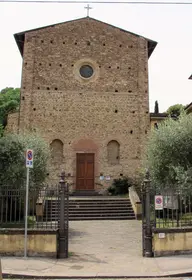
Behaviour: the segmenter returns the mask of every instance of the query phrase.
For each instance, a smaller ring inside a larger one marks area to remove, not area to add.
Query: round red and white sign
[[[161,204],[162,202],[162,198],[160,197],[156,197],[156,204]]]
[[[162,195],[158,195],[156,196],[155,197],[155,210],[162,210],[163,208],[163,196]]]
[[[33,154],[32,150],[28,150],[27,153],[27,160],[33,160]]]

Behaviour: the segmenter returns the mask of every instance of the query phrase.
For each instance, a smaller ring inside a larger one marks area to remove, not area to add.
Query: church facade
[[[148,59],[156,46],[156,42],[89,17],[79,19],[15,34],[15,38],[23,59],[20,111],[8,119],[8,129],[12,126],[13,117],[17,122],[18,133],[30,131],[38,132],[49,143],[52,155],[50,165],[49,177],[58,181],[58,176],[63,169],[69,176],[74,190],[96,190],[107,187],[113,179],[123,176],[135,177],[139,173],[147,134],[150,128],[149,100],[148,95]]]

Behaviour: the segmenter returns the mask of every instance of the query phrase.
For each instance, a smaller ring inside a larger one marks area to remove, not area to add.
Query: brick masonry
[[[109,175],[111,179],[116,178],[121,174],[135,177],[140,171],[144,145],[150,125],[148,90],[148,40],[143,37],[135,35],[89,17],[26,32],[24,45],[20,111],[18,123],[19,133],[31,130],[38,131],[49,144],[54,143],[55,154],[54,161],[50,162],[50,179],[56,179],[62,169],[71,174],[71,179],[75,188],[76,164],[76,153],[81,152],[95,153],[95,188],[102,188],[98,183],[100,174]],[[112,164],[108,161],[107,144],[112,140],[116,140],[119,144],[119,160]],[[90,79],[80,77],[79,69],[83,64],[92,66],[94,73]],[[62,147],[62,151],[57,151],[57,147]],[[12,127],[10,121],[7,128]],[[110,183],[104,182],[103,187]]]

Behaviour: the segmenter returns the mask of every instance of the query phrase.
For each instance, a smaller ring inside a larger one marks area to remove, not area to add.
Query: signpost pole
[[[28,219],[28,204],[29,188],[29,167],[27,167],[27,173],[26,188],[26,203],[25,207],[26,205],[25,210],[25,240],[24,253],[24,257],[27,258],[27,235]]]
[[[149,171],[147,170],[144,181],[145,189],[145,207],[146,211],[145,216],[146,220],[146,224],[144,240],[145,244],[145,257],[152,257],[153,254],[152,249],[152,238],[151,225],[150,208],[150,178]]]
[[[1,258],[0,261],[0,280],[4,279],[2,277],[2,271]]]
[[[26,196],[25,219],[25,230],[24,247],[24,257],[27,258],[27,235],[28,219],[28,208],[29,192],[29,168],[33,168],[33,150],[29,149],[27,149],[26,154],[26,167],[27,171],[26,186]]]

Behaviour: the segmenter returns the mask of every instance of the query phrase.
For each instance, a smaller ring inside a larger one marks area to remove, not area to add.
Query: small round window
[[[89,78],[93,75],[93,71],[94,72],[92,67],[89,65],[84,65],[82,66],[81,66],[79,71],[81,76],[84,78]]]

